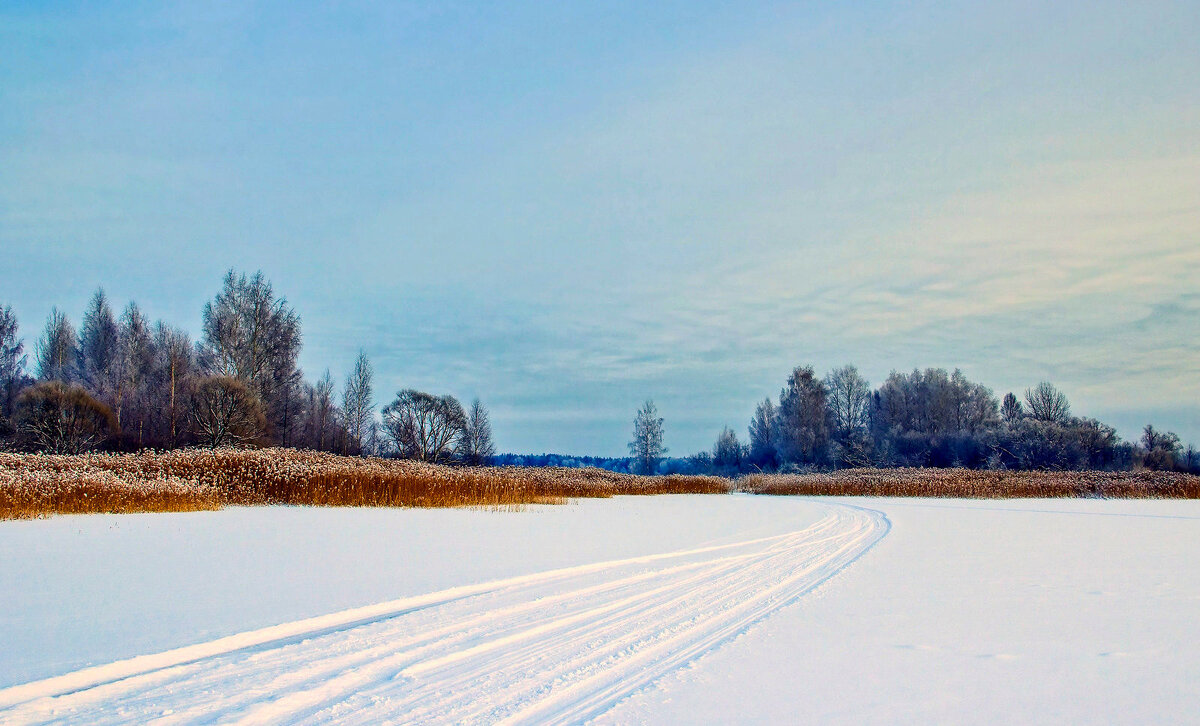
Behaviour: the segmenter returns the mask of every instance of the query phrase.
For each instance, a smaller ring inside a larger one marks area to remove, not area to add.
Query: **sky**
[[[744,434],[757,400],[778,394],[792,367],[855,365],[876,386],[893,370],[956,366],[1002,395],[1049,379],[1069,395],[1074,413],[1104,419],[1130,438],[1148,421],[1200,444],[1200,9],[1196,2],[605,3],[10,2],[0,6],[0,303],[13,305],[29,348],[54,304],[77,320],[95,288],[199,334],[202,305],[218,291],[224,270],[263,271],[304,320],[301,365],[311,380],[328,367],[340,380],[362,348],[374,362],[379,403],[410,387],[486,402],[501,451],[622,455],[641,401],[657,402],[672,455],[708,449],[724,425]]]

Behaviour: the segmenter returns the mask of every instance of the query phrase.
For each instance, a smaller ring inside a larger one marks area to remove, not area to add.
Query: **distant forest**
[[[477,399],[465,407],[453,397],[406,389],[376,412],[372,366],[361,351],[338,396],[328,368],[315,382],[306,381],[297,363],[302,342],[300,317],[260,273],[250,276],[230,270],[220,290],[202,311],[202,338],[194,342],[185,331],[162,321],[151,323],[132,301],[117,316],[103,290],[96,291],[76,328],[68,316],[55,307],[31,351],[27,350],[11,307],[0,307],[0,449],[70,453],[229,446],[278,446],[453,463],[531,466],[590,466],[635,473],[716,473],[729,475],[758,471],[797,472],[856,467],[947,467],[1068,470],[1140,468],[1200,472],[1200,454],[1172,433],[1146,426],[1139,441],[1124,442],[1110,425],[1073,415],[1067,397],[1049,382],[999,399],[988,388],[955,371],[934,368],[892,374],[875,390],[850,364],[819,378],[812,367],[796,367],[777,398],[759,402],[744,442],[728,427],[719,434],[712,450],[670,459],[663,444],[664,423],[650,400],[636,415],[629,457],[495,454],[487,408]]]

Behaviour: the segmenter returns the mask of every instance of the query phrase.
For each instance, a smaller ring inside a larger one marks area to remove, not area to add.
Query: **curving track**
[[[623,698],[739,634],[771,612],[795,600],[859,557],[885,534],[890,526],[882,513],[822,501],[827,514],[811,527],[787,534],[728,544],[579,566],[442,591],[259,630],[167,652],[104,665],[0,691],[0,723],[174,723],[219,722],[260,723],[474,723],[578,723],[603,713]]]

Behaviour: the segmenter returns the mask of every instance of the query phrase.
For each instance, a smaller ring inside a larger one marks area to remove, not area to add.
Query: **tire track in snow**
[[[483,723],[576,723],[594,717],[673,670],[691,662],[822,583],[881,539],[891,526],[880,512],[825,501],[812,503],[829,511],[821,520],[801,531],[740,542],[571,567],[437,592],[249,632],[211,642],[91,668],[0,691],[0,722],[176,723],[219,722],[262,723],[470,722]]]

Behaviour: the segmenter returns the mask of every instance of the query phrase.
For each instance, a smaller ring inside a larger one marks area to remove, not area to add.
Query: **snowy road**
[[[249,632],[158,654],[135,658],[0,690],[0,721],[7,723],[79,722],[96,723],[135,722],[176,723],[231,721],[248,723],[503,722],[576,723],[605,712],[620,700],[741,633],[773,611],[797,599],[860,556],[889,531],[888,519],[876,511],[827,502],[823,519],[799,531],[729,543],[570,567],[436,592]]]

